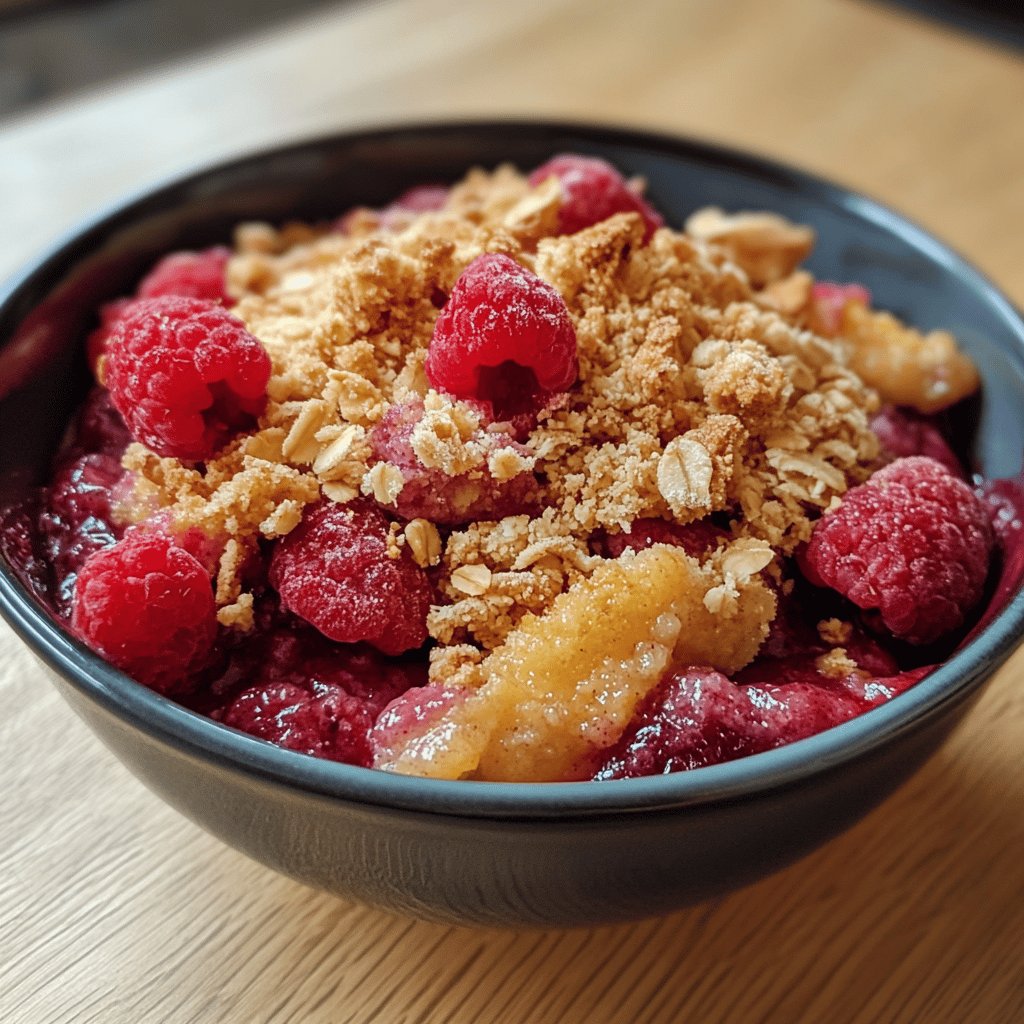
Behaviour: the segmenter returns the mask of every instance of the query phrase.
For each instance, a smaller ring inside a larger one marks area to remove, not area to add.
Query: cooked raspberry
[[[291,652],[290,664],[284,667],[285,680],[261,683],[242,692],[222,715],[225,724],[292,750],[319,757],[367,767],[373,763],[371,731],[382,710],[402,692],[410,679],[395,673],[382,673],[369,657],[356,648],[352,654],[340,649],[335,652],[322,651],[310,658],[308,650],[300,647]],[[273,680],[278,673],[264,670],[262,677]],[[301,676],[302,682],[289,681]]]
[[[68,446],[59,453],[59,459],[64,460],[86,454],[98,453],[120,457],[132,439],[123,419],[113,405],[108,390],[94,386],[77,413]]]
[[[252,423],[264,407],[271,366],[267,352],[238,319],[219,306],[202,300],[171,296],[137,301],[124,310],[111,329],[106,362],[106,381],[114,403],[135,438],[160,455],[196,461],[211,456],[236,431]]]
[[[640,551],[660,543],[682,547],[688,555],[700,559],[714,551],[720,539],[730,537],[729,533],[707,520],[701,520],[683,525],[659,519],[640,519],[633,522],[627,530],[615,534],[594,536],[590,541],[595,552],[607,558],[618,558],[625,550]]]
[[[370,737],[375,763],[380,764],[390,763],[397,751],[406,749],[415,741],[415,737],[422,735],[435,725],[448,710],[464,701],[470,692],[465,689],[432,684],[410,689],[390,702],[382,711],[373,728]]]
[[[860,284],[843,284],[820,281],[813,284],[812,293],[811,324],[814,330],[826,337],[835,337],[840,329],[845,309],[849,303],[856,302],[865,306],[871,306],[871,293]]]
[[[391,655],[420,647],[427,640],[426,619],[432,596],[427,577],[404,548],[399,559],[390,558],[387,551],[388,521],[370,500],[358,499],[345,505],[325,503],[307,509],[300,524],[278,543],[271,560],[269,579],[281,598],[282,605],[320,630],[326,637],[343,642],[365,641]]]
[[[64,464],[54,477],[44,499],[44,506],[38,521],[38,533],[42,552],[53,573],[52,595],[58,614],[66,615],[70,612],[77,574],[90,556],[115,544],[124,532],[124,527],[114,522],[112,507],[113,492],[124,475],[119,458],[109,455],[98,453],[82,456]]]
[[[492,406],[494,420],[541,408],[552,394],[566,390],[576,381],[578,366],[575,330],[562,296],[552,287],[505,255],[485,254],[476,258],[460,276],[436,321],[425,364],[427,377],[435,388],[461,398],[482,400]]]
[[[926,644],[960,626],[981,597],[988,571],[993,532],[984,508],[968,486],[930,457],[914,457],[898,460],[873,475],[868,482],[847,492],[839,508],[822,516],[799,560],[805,574],[814,585],[831,587],[863,609],[877,609],[886,628],[896,636],[915,644]]]
[[[559,212],[559,234],[571,234],[604,220],[618,213],[634,212],[642,217],[646,225],[645,242],[664,224],[663,218],[621,175],[612,165],[603,160],[574,154],[563,154],[555,157],[532,172],[528,182],[535,187],[550,177],[558,178],[562,191],[562,200]]]
[[[917,682],[931,668],[922,668],[887,678],[865,680],[855,674],[843,679],[832,679],[807,672],[780,673],[778,682],[740,686],[710,668],[693,667],[669,675],[645,698],[629,727],[596,774],[595,779],[630,778],[698,768],[766,751],[811,736],[848,720],[888,700]]]
[[[1016,592],[1024,576],[1024,476],[986,481],[976,488],[976,493],[984,505],[991,521],[1001,552],[1001,560],[998,582],[983,615],[974,628],[974,634],[999,612]]]
[[[399,230],[404,227],[418,214],[442,209],[447,201],[449,189],[442,185],[422,185],[410,188],[380,212],[380,227],[386,230]]]
[[[425,466],[412,448],[411,434],[424,412],[422,400],[417,398],[405,403],[393,405],[369,434],[369,444],[378,458],[395,466],[401,471],[404,484],[394,504],[388,507],[406,520],[421,517],[436,523],[456,525],[478,520],[497,519],[530,511],[537,506],[539,490],[533,472],[525,471],[504,481],[495,480],[486,468],[461,475],[449,476],[439,469]],[[506,434],[482,431],[479,440],[487,449],[512,448],[527,456],[530,452]]]
[[[0,556],[5,558],[18,579],[28,591],[44,602],[51,599],[51,567],[38,548],[38,540],[33,503],[29,502],[22,506],[14,506],[0,509]]]
[[[215,247],[199,252],[184,251],[172,253],[161,259],[143,279],[139,284],[136,293],[138,298],[153,298],[163,296],[178,296],[204,300],[221,304],[226,307],[234,304],[234,299],[227,294],[225,286],[225,270],[232,253],[227,247]]]
[[[162,693],[171,693],[188,687],[190,673],[208,659],[216,633],[216,613],[210,576],[195,558],[163,536],[131,531],[116,545],[91,556],[80,571],[74,591],[72,625],[91,648],[138,681]]]
[[[349,210],[335,221],[334,229],[341,234],[349,234],[355,225],[365,222],[375,216],[377,228],[386,231],[398,231],[406,228],[419,213],[438,211],[444,207],[448,199],[449,189],[443,185],[426,184],[412,187],[388,205],[378,210],[363,206],[358,206]]]
[[[963,476],[963,467],[947,443],[934,417],[929,417],[908,409],[885,405],[871,420],[871,428],[879,438],[885,455],[891,458],[899,458],[920,455],[935,459],[956,476]]]

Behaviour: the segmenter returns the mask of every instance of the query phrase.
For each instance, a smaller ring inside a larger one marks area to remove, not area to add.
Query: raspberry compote
[[[921,333],[878,309],[859,284],[816,281],[801,267],[814,233],[774,215],[698,210],[682,232],[667,226],[639,183],[600,160],[564,153],[526,175],[507,167],[409,191],[381,211],[358,206],[325,225],[241,225],[233,248],[170,254],[142,275],[135,294],[104,303],[85,342],[96,382],[55,461],[48,486],[2,515],[0,546],[28,589],[89,646],[140,683],[230,727],[305,755],[426,777],[533,781],[612,779],[687,770],[760,752],[813,735],[896,698],[955,650],[1009,598],[1024,568],[1024,484],[970,478],[943,426],[980,385],[975,368],[948,332]]]

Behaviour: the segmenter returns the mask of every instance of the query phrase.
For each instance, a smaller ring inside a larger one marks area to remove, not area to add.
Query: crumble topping
[[[852,302],[844,312],[840,338],[812,333],[811,275],[795,269],[813,245],[813,232],[775,215],[700,211],[687,221],[688,235],[662,227],[646,242],[642,216],[623,212],[572,235],[555,235],[561,194],[555,178],[531,185],[512,167],[474,171],[450,191],[443,209],[419,212],[357,210],[345,217],[344,231],[304,226],[243,225],[226,275],[237,315],[266,348],[272,363],[267,406],[255,430],[194,467],[131,444],[123,462],[136,476],[136,501],[147,509],[166,505],[180,528],[196,526],[228,540],[217,571],[218,620],[242,631],[252,626],[252,596],[243,585],[245,565],[261,540],[285,536],[299,523],[304,508],[320,500],[343,503],[365,494],[392,510],[409,486],[408,468],[382,455],[374,433],[395,408],[417,410],[407,441],[419,468],[444,475],[456,508],[468,509],[493,482],[533,480],[535,511],[452,526],[419,515],[388,533],[388,553],[429,569],[438,597],[429,614],[431,680],[488,692],[491,709],[518,697],[504,667],[530,636],[556,643],[578,606],[617,587],[623,599],[644,601],[653,566],[673,585],[620,651],[595,653],[581,686],[597,693],[609,674],[646,680],[613,716],[620,731],[644,689],[686,645],[684,662],[734,672],[753,658],[775,612],[775,596],[760,575],[809,538],[814,521],[879,466],[879,443],[868,422],[879,406],[878,383],[918,407],[974,389],[974,369],[942,331],[925,336]],[[566,303],[578,340],[579,380],[569,393],[552,399],[524,438],[512,422],[488,422],[478,405],[431,390],[423,367],[435,320],[463,269],[483,253],[507,255],[555,288]],[[662,547],[612,560],[595,553],[594,537],[626,531],[639,518],[687,524],[715,514],[728,535],[702,561]],[[457,755],[477,764],[501,761],[507,771],[520,736],[499,737],[474,718],[479,702],[470,699],[451,711],[474,750]],[[843,624],[822,624],[822,635],[837,646],[823,672],[843,669]],[[440,757],[427,736],[408,757]]]

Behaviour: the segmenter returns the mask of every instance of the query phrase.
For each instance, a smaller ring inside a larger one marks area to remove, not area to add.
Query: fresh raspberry
[[[610,535],[598,534],[590,540],[595,552],[607,558],[617,558],[626,550],[641,551],[660,543],[682,547],[688,555],[700,559],[714,551],[720,539],[730,537],[729,533],[707,520],[700,520],[683,525],[659,519],[640,519],[633,522],[627,530]]]
[[[835,337],[841,328],[845,307],[853,301],[868,307],[871,302],[871,293],[860,284],[843,284],[820,281],[813,284],[811,314],[812,326],[818,333],[826,337]]]
[[[562,191],[562,200],[559,212],[559,234],[572,234],[619,213],[634,212],[643,218],[646,228],[644,242],[648,241],[656,229],[664,225],[663,218],[621,175],[612,165],[603,160],[572,154],[563,154],[553,158],[532,172],[528,180],[534,188],[550,177],[558,178]]]
[[[425,364],[427,377],[435,388],[464,399],[477,399],[491,404],[494,420],[541,408],[552,394],[567,390],[578,377],[578,365],[575,330],[561,295],[552,287],[505,255],[485,254],[477,257],[460,276],[436,321]]]
[[[626,732],[610,752],[595,779],[629,778],[691,769],[737,759],[791,743],[833,727],[887,701],[916,682],[931,669],[921,668],[892,677],[864,681],[857,673],[843,679],[829,679],[816,673],[796,672],[773,683],[738,685],[713,669],[693,667],[669,675],[644,699]]]
[[[228,307],[234,304],[233,298],[227,294],[225,286],[225,273],[227,264],[232,254],[228,248],[220,246],[197,252],[185,251],[172,253],[162,258],[140,282],[136,294],[138,298],[154,298],[164,296],[177,296],[204,300]]]
[[[432,598],[430,583],[405,549],[396,560],[388,555],[388,520],[369,499],[358,499],[345,505],[323,503],[307,509],[300,524],[278,543],[271,560],[269,578],[284,606],[333,640],[352,643],[364,640],[390,655],[420,647],[427,639],[426,618]]]
[[[216,633],[216,613],[210,576],[197,560],[164,536],[131,530],[119,543],[90,557],[79,573],[74,592],[72,625],[91,648],[141,683],[165,694],[187,688],[190,673],[208,659]]]
[[[70,612],[77,574],[90,556],[115,544],[124,533],[124,528],[114,522],[112,507],[113,492],[125,474],[118,457],[95,452],[67,462],[57,471],[47,491],[38,522],[38,533],[43,554],[53,573],[52,595],[58,614],[65,616]]]
[[[485,467],[472,473],[450,476],[439,469],[425,466],[413,450],[410,436],[424,414],[423,400],[417,398],[405,403],[393,405],[369,434],[369,443],[377,458],[397,467],[401,471],[404,483],[393,505],[387,507],[405,519],[421,517],[436,523],[455,525],[473,521],[497,519],[531,511],[538,503],[538,486],[532,472],[526,470],[506,480],[496,481]],[[481,430],[479,441],[489,451],[510,447],[527,456],[530,452],[506,434]]]
[[[121,318],[125,311],[131,308],[137,300],[126,298],[120,298],[104,304],[99,309],[100,324],[86,338],[86,353],[89,367],[94,376],[99,380],[100,374],[99,361],[106,354],[113,328]]]
[[[800,556],[800,565],[812,584],[834,588],[862,609],[877,609],[886,628],[894,635],[915,644],[927,644],[961,625],[983,594],[992,543],[992,529],[984,508],[968,486],[934,460],[923,456],[900,459],[874,474],[868,482],[847,492],[837,510],[826,513],[816,525],[810,541]]]
[[[106,380],[113,402],[135,437],[159,455],[199,461],[215,453],[235,431],[251,424],[264,407],[271,366],[267,352],[238,319],[219,306],[202,300],[170,296],[137,301],[124,310],[111,329],[106,362]]]
[[[936,460],[956,476],[963,477],[963,467],[947,443],[934,417],[925,416],[909,409],[885,406],[872,419],[870,425],[882,444],[883,452],[892,459],[918,455],[927,456]]]

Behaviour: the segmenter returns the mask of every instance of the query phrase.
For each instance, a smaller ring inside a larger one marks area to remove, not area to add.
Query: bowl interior
[[[871,289],[876,303],[923,329],[948,327],[976,360],[986,383],[982,396],[959,411],[969,464],[988,478],[1017,474],[1024,451],[1024,326],[1018,313],[978,272],[922,230],[877,203],[791,169],[719,148],[660,136],[582,126],[504,123],[412,127],[322,139],[240,159],[157,188],[100,216],[0,291],[0,486],[0,505],[16,500],[47,475],[49,460],[88,380],[81,342],[102,302],[127,293],[155,259],[169,251],[227,242],[239,221],[331,220],[353,205],[382,205],[413,184],[457,181],[469,166],[512,162],[527,170],[562,150],[602,156],[630,175],[643,175],[654,203],[676,227],[698,206],[773,210],[816,228],[819,240],[808,267],[822,279],[861,282]],[[985,633],[909,694],[863,718],[789,748],[683,775],[595,786],[473,784],[479,813],[553,813],[568,802],[581,809],[686,803],[709,793],[728,795],[750,786],[778,783],[818,762],[850,755],[907,726],[917,713],[951,697],[1004,657],[1024,622],[1024,600],[1019,596]],[[32,645],[77,686],[91,687],[122,715],[139,716],[152,732],[195,744],[212,757],[243,762],[327,793],[343,790],[367,800],[386,798],[406,806],[422,806],[424,780],[367,779],[380,774],[300,757],[223,729],[144,690],[105,665],[56,628],[0,565],[0,606]],[[439,809],[467,806],[467,784],[430,784]]]

